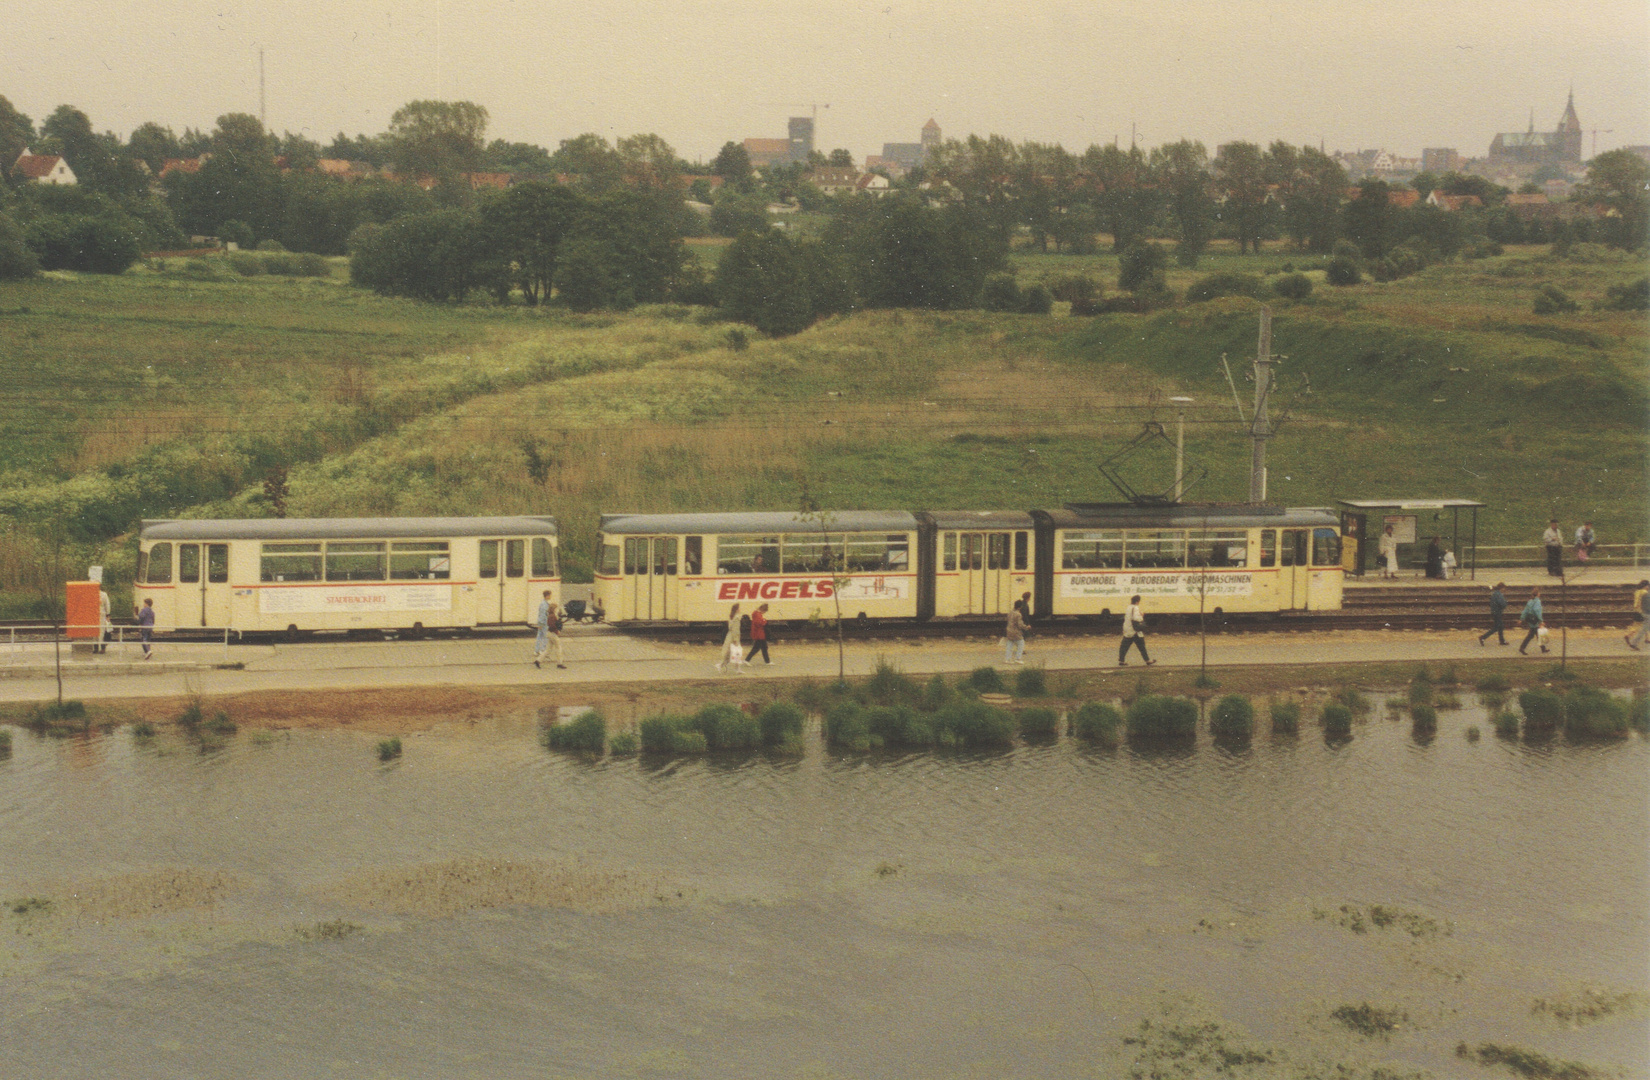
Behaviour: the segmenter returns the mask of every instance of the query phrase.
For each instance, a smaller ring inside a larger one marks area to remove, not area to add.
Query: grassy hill
[[[18,612],[44,580],[43,550],[126,566],[130,543],[106,544],[140,516],[270,514],[262,485],[271,466],[288,467],[291,516],[552,511],[564,521],[570,577],[586,571],[598,511],[794,507],[804,485],[827,507],[1024,507],[1114,496],[1094,467],[1151,421],[1173,421],[1168,395],[1189,394],[1188,457],[1210,469],[1191,499],[1239,500],[1247,493],[1247,445],[1219,359],[1226,352],[1240,380],[1255,347],[1258,303],[1237,297],[1140,316],[1085,318],[887,311],[829,320],[794,338],[738,344],[709,312],[664,306],[598,316],[484,306],[443,307],[377,298],[334,281],[201,280],[141,267],[117,278],[64,275],[0,286],[0,355],[9,381],[0,413],[0,568],[0,612]],[[1483,542],[1534,542],[1546,517],[1591,518],[1610,543],[1646,536],[1646,327],[1643,315],[1588,310],[1607,287],[1642,275],[1641,262],[1581,246],[1566,260],[1526,248],[1492,259],[1438,266],[1398,283],[1319,291],[1305,302],[1271,302],[1286,423],[1270,451],[1272,499],[1300,506],[1346,497],[1460,496],[1490,503],[1479,525]],[[1112,258],[1019,255],[1022,280],[1081,271],[1114,282]],[[1194,272],[1174,271],[1172,288],[1214,269],[1279,270],[1288,255],[1217,255]],[[1552,282],[1583,303],[1575,315],[1533,316],[1534,289]],[[1137,465],[1141,487],[1167,488],[1171,465],[1160,451]]]

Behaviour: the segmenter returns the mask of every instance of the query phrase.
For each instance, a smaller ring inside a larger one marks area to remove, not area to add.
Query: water
[[[1649,990],[1647,743],[1529,745],[1495,739],[1481,713],[1443,713],[1435,741],[1419,746],[1405,723],[1373,718],[1345,746],[1261,737],[1247,750],[1095,751],[1068,740],[996,754],[835,755],[813,741],[803,759],[581,760],[540,750],[527,724],[460,725],[405,739],[405,757],[380,766],[371,737],[342,731],[235,737],[208,751],[166,735],[144,745],[126,732],[56,742],[17,732],[11,759],[0,764],[0,897],[51,899],[47,909],[0,915],[0,1074],[37,1077],[1116,1076],[1150,1048],[1121,1042],[1142,1020],[1219,1021],[1223,1035],[1273,1055],[1254,1075],[1303,1076],[1336,1062],[1358,1071],[1382,1061],[1450,1077],[1483,1071],[1451,1056],[1456,1043],[1498,1042],[1647,1075],[1650,1041],[1643,1007],[1575,1027],[1531,1006]],[[1387,1038],[1366,1038],[1333,1021],[1331,1009],[1366,1001],[1407,1017]],[[1386,928],[1369,922],[1372,904],[1399,914]]]

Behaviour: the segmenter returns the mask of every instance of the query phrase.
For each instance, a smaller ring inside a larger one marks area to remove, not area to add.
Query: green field
[[[1027,507],[1116,496],[1095,468],[1152,420],[1173,421],[1168,395],[1190,394],[1187,457],[1210,470],[1190,499],[1241,500],[1247,494],[1247,444],[1219,360],[1227,353],[1240,380],[1255,347],[1258,303],[1236,297],[1139,316],[1051,317],[883,310],[829,320],[796,337],[731,347],[730,326],[702,309],[662,307],[591,317],[515,307],[430,305],[363,294],[340,280],[202,279],[140,266],[116,278],[53,273],[33,282],[0,284],[0,354],[9,387],[0,419],[0,615],[32,611],[56,574],[47,557],[130,566],[130,530],[139,517],[270,514],[262,480],[273,466],[289,469],[289,515],[553,512],[563,521],[569,578],[587,575],[597,512],[795,507],[804,486],[826,507]],[[1589,310],[1606,288],[1644,274],[1641,261],[1580,244],[1566,260],[1536,248],[1432,268],[1396,283],[1318,290],[1308,301],[1271,303],[1286,423],[1270,451],[1272,499],[1300,506],[1353,497],[1454,496],[1490,503],[1479,524],[1484,543],[1534,543],[1546,518],[1592,519],[1605,543],[1646,538],[1646,324],[1642,314]],[[1115,290],[1115,258],[1020,253],[1013,259],[1023,281],[1085,271]],[[1261,274],[1315,263],[1285,252],[1246,256],[1216,251],[1194,271],[1171,270],[1172,289],[1217,269]],[[1582,303],[1575,315],[1533,316],[1534,290],[1551,281]],[[1142,488],[1168,487],[1170,459],[1157,450],[1133,474]]]

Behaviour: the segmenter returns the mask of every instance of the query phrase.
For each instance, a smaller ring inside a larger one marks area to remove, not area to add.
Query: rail
[[[48,621],[22,623],[0,624],[0,632],[6,640],[6,666],[15,666],[29,644],[90,645],[114,648],[119,656],[126,657],[134,646],[141,646],[141,633],[137,626],[126,624],[74,624]],[[238,637],[241,632],[232,627],[157,626],[153,627],[154,633],[187,631],[192,635],[209,635],[215,639],[221,632],[224,662],[229,663],[229,648],[231,637]],[[69,636],[69,630],[87,631],[83,636]]]
[[[1480,545],[1478,549],[1477,568],[1504,568],[1545,565],[1546,555],[1545,546],[1540,544],[1506,545]],[[1650,562],[1650,544],[1635,542],[1619,544],[1599,544],[1594,547],[1587,565],[1638,568]],[[1425,565],[1424,548],[1419,552],[1400,552],[1400,567],[1419,567]],[[1583,565],[1576,561],[1574,544],[1566,543],[1565,548],[1565,563],[1569,566]]]

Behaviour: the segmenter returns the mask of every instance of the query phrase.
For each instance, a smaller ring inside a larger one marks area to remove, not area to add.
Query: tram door
[[[477,624],[530,621],[528,609],[528,587],[526,575],[526,541],[522,539],[484,539],[479,542],[476,620]]]
[[[1005,614],[1012,605],[1011,548],[1012,532],[959,533],[959,576],[963,594],[960,612],[964,614]]]
[[[178,589],[175,595],[175,622],[177,626],[223,627],[230,619],[231,590],[228,586],[228,544],[178,544]]]
[[[678,539],[674,537],[627,537],[625,541],[623,571],[624,579],[622,595],[627,617],[639,620],[668,620],[676,618],[675,587],[678,570]]]
[[[1279,592],[1278,601],[1280,609],[1304,609],[1308,607],[1308,589],[1310,578],[1309,562],[1311,530],[1307,529],[1280,529],[1279,572]]]

